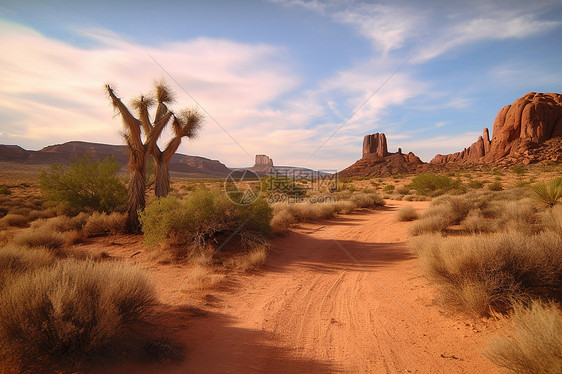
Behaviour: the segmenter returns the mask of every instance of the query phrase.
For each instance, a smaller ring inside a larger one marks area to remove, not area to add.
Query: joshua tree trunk
[[[158,197],[164,197],[169,194],[170,186],[170,180],[168,166],[164,164],[162,160],[156,161],[155,157],[155,195]]]
[[[129,233],[140,233],[140,224],[138,216],[138,212],[143,210],[145,206],[145,174],[144,170],[138,169],[136,170],[131,170],[131,177],[128,188],[129,192],[129,196],[126,226],[126,231]]]

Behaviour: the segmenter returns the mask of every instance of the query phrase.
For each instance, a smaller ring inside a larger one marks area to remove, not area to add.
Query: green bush
[[[191,245],[204,246],[221,234],[230,234],[235,233],[241,236],[255,234],[259,236],[268,236],[271,230],[270,223],[272,216],[272,210],[265,200],[260,198],[251,204],[245,205],[238,205],[233,203],[223,194],[217,192],[201,191],[195,191],[182,200],[170,196],[156,200],[147,206],[139,216],[147,244]]]
[[[47,200],[59,205],[68,212],[77,212],[87,210],[105,212],[122,211],[125,207],[127,196],[127,189],[120,179],[116,175],[119,165],[112,156],[100,161],[92,161],[87,154],[73,162],[67,170],[60,164],[53,164],[48,172],[43,171],[40,175],[40,186]]]
[[[62,362],[75,363],[98,352],[123,334],[128,323],[141,318],[146,310],[155,300],[155,291],[142,271],[130,265],[115,262],[107,263],[88,261],[64,260],[54,265],[21,274],[8,283],[0,293],[0,357],[17,361],[37,361],[46,359],[52,362]]]
[[[420,174],[413,179],[411,184],[408,187],[416,190],[418,194],[425,195],[438,195],[454,189],[461,189],[461,181],[457,179],[453,179],[448,176],[444,175],[428,174]]]

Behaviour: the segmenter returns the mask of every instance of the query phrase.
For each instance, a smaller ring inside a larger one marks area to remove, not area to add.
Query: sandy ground
[[[302,225],[275,241],[265,267],[255,274],[236,274],[227,276],[219,287],[203,294],[196,309],[185,307],[194,302],[180,289],[191,272],[178,265],[157,265],[142,253],[135,255],[134,260],[148,269],[157,287],[161,301],[168,305],[153,317],[156,324],[166,325],[185,346],[186,359],[178,364],[144,366],[135,364],[103,371],[105,373],[320,373],[494,373],[498,370],[480,354],[483,341],[490,333],[485,321],[473,321],[466,317],[446,314],[434,302],[436,289],[422,275],[406,244],[410,223],[396,221],[396,210],[402,205],[412,205],[420,212],[427,208],[428,202],[388,201],[387,206],[373,211],[363,210],[325,222]],[[130,259],[131,247],[126,243],[109,243],[115,247],[114,252],[127,251]]]

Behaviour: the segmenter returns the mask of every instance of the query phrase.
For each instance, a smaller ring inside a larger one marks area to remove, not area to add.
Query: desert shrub
[[[398,188],[397,187],[396,191],[398,194],[403,195],[408,195],[412,189],[407,186],[402,186]]]
[[[320,220],[324,219],[328,219],[334,217],[337,212],[337,207],[335,203],[297,203],[288,205],[290,213],[295,217],[297,221],[303,222]]]
[[[204,246],[218,236],[222,234],[235,234],[239,235],[249,232],[253,232],[260,236],[267,236],[271,230],[270,222],[272,214],[272,210],[265,200],[261,198],[248,205],[238,205],[231,202],[225,195],[218,192],[196,191],[182,200],[170,196],[158,199],[147,206],[145,210],[139,216],[147,244],[191,245]]]
[[[287,204],[279,203],[280,207],[284,207],[287,209],[273,208],[273,216],[270,224],[273,233],[282,233],[288,230],[291,225],[297,221],[295,216],[289,211]]]
[[[450,222],[450,218],[446,216],[434,215],[428,215],[430,216],[425,216],[413,223],[410,229],[411,235],[416,236],[428,233],[433,233],[440,232],[449,226]]]
[[[461,181],[458,179],[453,179],[450,177],[445,175],[427,174],[421,174],[416,176],[408,186],[410,188],[416,190],[418,194],[425,195],[429,195],[436,196],[452,190],[457,189],[461,187]]]
[[[537,199],[548,206],[551,207],[558,203],[562,196],[562,178],[558,178],[551,181],[534,184],[531,188],[534,193]]]
[[[501,318],[501,323],[504,327],[504,331],[489,342],[484,353],[493,362],[497,365],[507,369],[514,373],[529,374],[545,374],[562,372],[562,319],[556,304],[534,301],[527,306],[521,303],[516,303],[510,316]]]
[[[491,231],[495,231],[495,225],[484,217],[478,210],[474,209],[475,210],[471,210],[464,220],[460,223],[464,226],[464,228],[472,233],[481,233]]]
[[[412,246],[426,272],[441,286],[444,299],[451,306],[476,315],[489,315],[492,311],[504,313],[511,309],[513,302],[534,299],[552,299],[560,301],[562,293],[562,237],[553,233],[545,233],[529,236],[514,232],[482,236],[456,237],[441,238],[437,236],[426,236],[412,240]]]
[[[393,185],[387,185],[383,187],[383,192],[390,193],[391,193],[395,190],[395,186]]]
[[[0,248],[0,293],[6,282],[11,279],[22,273],[35,270],[52,264],[54,260],[52,253],[45,249],[30,250],[26,248],[19,247],[13,244]]]
[[[123,232],[125,227],[126,214],[114,212],[110,214],[94,212],[87,220],[83,228],[84,235],[87,237],[100,236],[111,234],[115,235]]]
[[[27,229],[23,231],[18,233],[14,236],[13,241],[16,245],[22,246],[30,248],[40,248],[57,249],[62,247],[65,243],[64,238],[62,234],[57,232],[45,229],[41,229],[35,230],[31,229]]]
[[[475,180],[471,180],[467,185],[469,188],[474,189],[479,189],[483,188],[484,184],[484,182],[483,181]]]
[[[374,208],[385,205],[385,201],[378,194],[370,193],[372,194],[360,193],[355,193],[351,195],[349,200],[359,208]]]
[[[348,201],[344,200],[342,201],[337,201],[335,204],[335,208],[337,212],[343,214],[347,214],[351,212],[355,209],[356,209],[356,205],[351,201]]]
[[[19,214],[7,214],[1,219],[0,220],[0,227],[12,226],[16,226],[21,227],[26,225],[29,221],[29,217]]]
[[[399,209],[397,213],[397,219],[400,221],[412,221],[417,219],[418,218],[418,214],[412,206],[408,205]]]
[[[500,181],[496,181],[488,185],[488,189],[491,191],[499,191],[503,190],[503,187]]]
[[[546,230],[561,234],[562,236],[562,206],[557,206],[550,208],[543,212],[539,215],[539,219],[542,227]]]
[[[55,265],[24,273],[9,283],[0,293],[0,343],[1,357],[31,361],[45,358],[51,361],[77,362],[98,352],[124,333],[126,324],[140,318],[147,309],[155,300],[155,292],[144,273],[139,269],[123,263],[104,263],[89,261],[62,260]]]
[[[262,245],[256,247],[241,255],[234,257],[230,259],[226,262],[226,266],[229,267],[234,268],[240,271],[250,271],[255,270],[263,266],[266,260],[268,251],[268,246]]]
[[[0,185],[0,195],[11,195],[12,193],[11,189],[6,185]]]
[[[47,200],[59,205],[68,212],[78,212],[86,210],[105,212],[122,211],[125,207],[127,199],[127,189],[120,179],[116,175],[120,163],[109,157],[101,161],[92,161],[87,154],[73,162],[67,170],[60,164],[52,165],[50,171],[40,173],[40,187]]]
[[[289,195],[306,196],[306,189],[296,183],[295,179],[288,176],[270,175],[266,177],[261,179],[261,187],[262,191],[266,191],[269,193],[283,193]]]

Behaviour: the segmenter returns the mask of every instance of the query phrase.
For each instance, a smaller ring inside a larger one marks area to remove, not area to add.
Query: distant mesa
[[[542,162],[562,162],[562,95],[555,93],[539,93],[531,92],[516,100],[510,105],[503,107],[498,113],[493,125],[492,137],[490,141],[488,129],[484,129],[483,135],[474,144],[460,152],[446,155],[436,155],[430,163],[438,165],[453,164],[493,163],[499,165],[527,164]]]
[[[249,169],[260,175],[266,174],[270,172],[274,167],[272,159],[266,155],[261,154],[255,156],[255,162],[254,166]]]
[[[394,174],[399,174],[416,172],[423,169],[424,163],[416,155],[411,152],[407,154],[402,153],[401,147],[396,153],[388,153],[387,140],[384,133],[375,133],[364,137],[362,153],[362,158],[352,165],[337,174],[341,177],[381,176],[386,176]]]
[[[111,145],[78,141],[72,141],[66,143],[48,146],[38,151],[30,151],[14,145],[0,145],[0,161],[14,162],[26,164],[46,164],[57,163],[68,164],[84,154],[89,153],[92,158],[101,160],[112,155],[119,162],[122,169],[126,168],[129,158],[126,146],[122,145]],[[202,176],[223,177],[228,175],[231,170],[217,160],[213,160],[202,157],[186,155],[175,153],[170,163],[170,171],[173,176]]]

